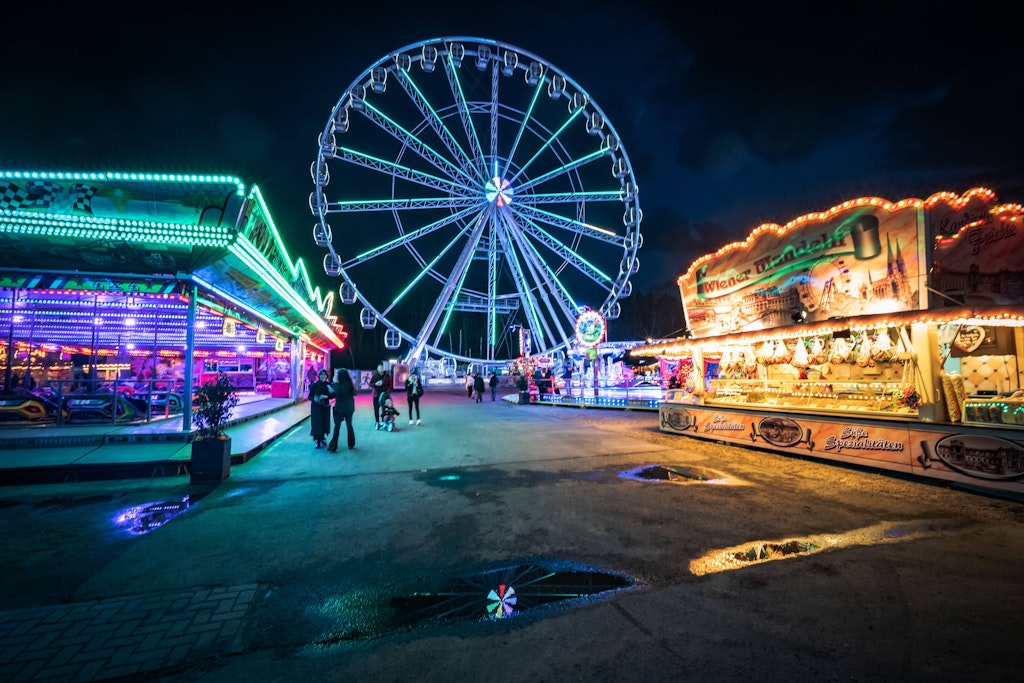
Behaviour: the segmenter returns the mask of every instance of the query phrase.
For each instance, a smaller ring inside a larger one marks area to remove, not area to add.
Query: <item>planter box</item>
[[[190,483],[219,483],[229,477],[231,457],[231,439],[200,439],[193,440],[192,446],[190,473]]]

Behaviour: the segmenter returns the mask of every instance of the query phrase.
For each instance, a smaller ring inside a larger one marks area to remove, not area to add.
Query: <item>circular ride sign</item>
[[[575,329],[576,338],[579,345],[590,348],[596,347],[604,338],[606,330],[606,322],[602,315],[596,311],[590,310],[583,313],[577,318]]]

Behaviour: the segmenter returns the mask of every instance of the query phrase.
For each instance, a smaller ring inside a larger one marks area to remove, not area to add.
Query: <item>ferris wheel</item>
[[[611,320],[619,316],[619,299],[631,294],[630,276],[637,272],[641,215],[635,178],[627,155],[609,119],[578,84],[543,59],[511,45],[480,38],[454,37],[418,42],[388,54],[359,75],[338,99],[319,138],[317,157],[310,168],[316,189],[310,196],[314,243],[327,249],[322,263],[328,276],[339,277],[341,302],[360,305],[360,324],[368,330],[382,324],[388,349],[402,349],[407,362],[433,355],[475,363],[498,363],[519,356],[521,339],[528,338],[532,354],[557,355],[572,347],[576,318],[592,310]]]

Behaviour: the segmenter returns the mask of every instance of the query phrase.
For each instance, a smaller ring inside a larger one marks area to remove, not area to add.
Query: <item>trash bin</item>
[[[530,402],[529,392],[526,390],[520,390],[519,395],[519,404],[529,404]]]

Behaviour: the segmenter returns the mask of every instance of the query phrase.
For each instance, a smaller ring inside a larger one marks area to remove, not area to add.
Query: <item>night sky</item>
[[[308,199],[318,135],[345,89],[376,60],[411,43],[444,36],[477,36],[506,42],[542,57],[575,79],[607,114],[625,146],[639,183],[645,240],[633,286],[636,293],[671,285],[695,258],[743,236],[762,222],[781,222],[864,195],[896,200],[982,185],[994,189],[1002,201],[1024,202],[1024,153],[1020,133],[1021,41],[1008,16],[983,3],[971,3],[956,13],[937,13],[935,5],[845,3],[807,13],[771,10],[772,2],[744,12],[734,3],[706,3],[714,9],[694,9],[667,2],[544,2],[488,3],[450,2],[280,3],[261,9],[225,3],[137,5],[114,12],[89,2],[5,27],[2,48],[5,73],[0,121],[0,168],[30,170],[230,173],[261,186],[291,252],[311,260],[315,273],[323,252],[312,244]]]

